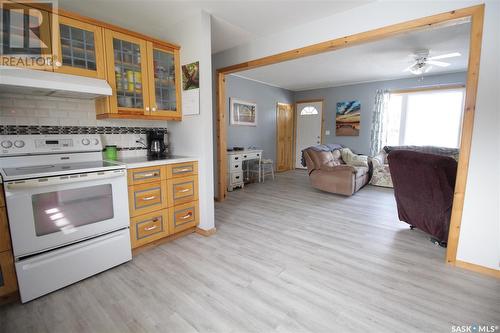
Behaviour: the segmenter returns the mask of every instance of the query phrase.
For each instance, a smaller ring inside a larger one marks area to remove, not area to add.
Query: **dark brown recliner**
[[[396,150],[390,152],[388,156],[389,166],[395,194],[399,219],[430,234],[444,246],[447,242],[457,169],[457,161],[450,157],[412,151]]]

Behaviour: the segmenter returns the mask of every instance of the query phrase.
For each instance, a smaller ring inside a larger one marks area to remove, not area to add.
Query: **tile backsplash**
[[[145,131],[149,128],[156,128],[167,129],[167,121],[125,120],[120,119],[96,120],[94,100],[86,100],[15,94],[0,94],[0,134],[6,135],[27,134],[61,134],[96,133],[101,135],[104,144],[114,144],[121,148],[141,148],[141,144],[135,142],[141,138],[145,143]]]

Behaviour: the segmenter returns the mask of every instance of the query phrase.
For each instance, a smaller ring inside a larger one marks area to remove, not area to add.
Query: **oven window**
[[[102,221],[113,218],[113,211],[112,188],[111,184],[95,186],[51,192],[37,194],[32,196],[32,200],[34,216],[36,235],[41,236],[60,231],[66,234],[76,231],[77,227]]]

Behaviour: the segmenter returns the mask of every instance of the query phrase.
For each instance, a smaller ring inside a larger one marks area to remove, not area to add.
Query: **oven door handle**
[[[27,189],[38,188],[56,185],[69,184],[87,181],[107,179],[125,176],[125,170],[113,170],[111,171],[106,171],[73,175],[58,176],[54,177],[49,177],[19,181],[15,181],[7,182],[6,186],[8,190]]]

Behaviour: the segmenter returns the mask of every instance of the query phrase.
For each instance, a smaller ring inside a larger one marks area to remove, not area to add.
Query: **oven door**
[[[17,258],[42,252],[113,231],[129,227],[129,216],[126,175],[126,170],[107,171],[7,182],[5,190],[14,255]]]

